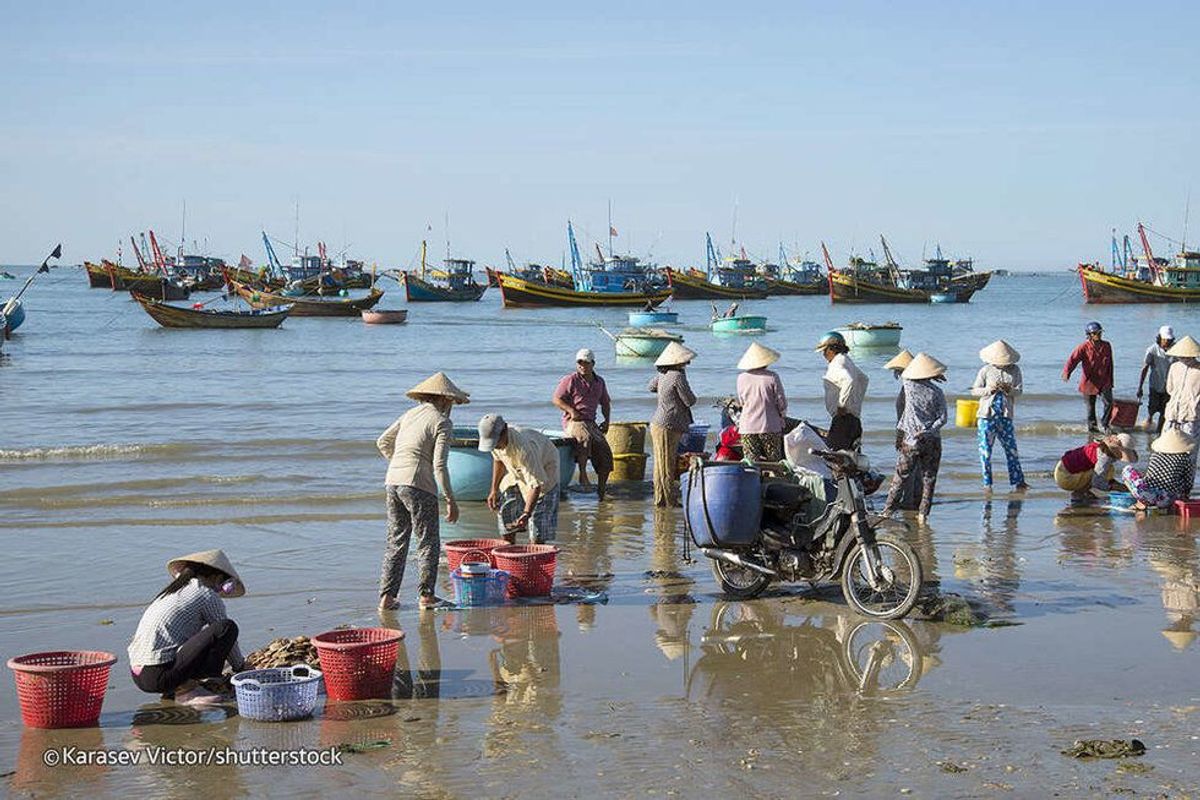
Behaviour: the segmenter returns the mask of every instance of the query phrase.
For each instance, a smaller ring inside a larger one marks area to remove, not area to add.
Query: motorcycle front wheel
[[[714,576],[725,595],[732,598],[742,600],[757,597],[767,586],[770,582],[770,577],[759,572],[717,559],[711,559],[711,568]]]
[[[916,603],[922,586],[923,571],[916,553],[906,541],[889,534],[876,534],[876,544],[871,545],[882,576],[873,587],[869,577],[869,566],[865,549],[861,542],[855,544],[849,553],[842,571],[842,591],[847,602],[859,615],[879,619],[898,619],[909,613]]]

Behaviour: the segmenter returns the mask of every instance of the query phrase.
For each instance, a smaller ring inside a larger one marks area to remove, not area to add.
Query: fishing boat
[[[361,311],[361,317],[364,323],[369,324],[401,324],[406,322],[408,311],[405,309],[370,309]]]
[[[648,304],[657,306],[671,297],[671,289],[666,287],[641,291],[605,292],[568,289],[526,280],[504,273],[498,275],[503,306],[507,308],[561,306],[586,306],[597,307],[620,306],[635,306],[642,307]]]
[[[880,324],[872,324],[860,322],[854,322],[847,325],[834,329],[843,336],[850,347],[861,348],[893,348],[899,345],[903,328],[898,322],[888,322]]]
[[[761,333],[765,331],[767,318],[761,315],[739,315],[730,317],[720,317],[713,319],[710,326],[712,331],[718,333]]]
[[[678,324],[678,313],[673,311],[655,310],[645,310],[633,311],[628,312],[628,322],[631,327],[646,327],[655,325],[674,324]]]
[[[600,328],[613,340],[616,356],[631,358],[657,358],[671,342],[683,342],[683,336],[661,329],[649,328],[628,328],[614,335],[602,327]]]
[[[1142,259],[1132,255],[1128,236],[1125,237],[1124,253],[1120,251],[1113,236],[1113,262],[1108,271],[1098,263],[1080,263],[1077,268],[1086,304],[1164,303],[1200,303],[1200,252],[1184,249],[1171,260],[1153,256],[1145,226],[1139,222],[1138,229],[1145,255]]]
[[[85,260],[84,265],[90,288],[101,288],[112,289],[112,278],[107,268],[104,264],[96,264]]]
[[[0,337],[6,337],[19,328],[26,318],[26,313],[21,298],[34,282],[38,275],[49,272],[49,260],[61,258],[61,243],[54,248],[54,249],[34,272],[26,280],[20,290],[10,297],[0,308],[0,317],[4,320],[0,327]]]
[[[920,270],[903,270],[893,257],[885,238],[881,235],[880,239],[885,255],[885,265],[856,256],[851,258],[847,269],[839,270],[834,268],[823,243],[822,246],[829,274],[829,292],[832,303],[930,303],[934,294],[944,295],[942,302],[966,303],[977,292],[985,288],[990,279],[990,273],[977,273],[969,260],[951,263],[948,259],[942,259],[939,246],[937,257],[925,260],[925,268]]]
[[[292,304],[291,316],[348,317],[360,316],[362,311],[373,308],[383,296],[384,292],[376,287],[371,288],[367,296],[358,298],[326,298],[317,296],[291,297],[246,285],[235,281],[230,281],[234,290],[254,308],[263,309]]]
[[[220,329],[277,328],[293,309],[291,305],[258,308],[250,310],[210,309],[198,304],[193,307],[175,306],[135,292],[133,296],[150,317],[164,327],[179,329]]]
[[[789,258],[782,244],[779,246],[779,264],[767,263],[759,265],[758,270],[769,296],[823,295],[829,291],[829,285],[820,265],[814,261],[805,260],[795,263]]]
[[[402,271],[400,279],[405,288],[407,302],[453,302],[478,301],[487,289],[487,283],[479,284],[474,275],[474,261],[465,259],[448,258],[444,260],[444,269],[439,280],[429,274],[426,261],[427,242],[422,241],[421,254],[421,268],[419,274],[414,271]]]
[[[503,273],[515,276],[534,283],[540,282],[550,285],[570,289],[574,289],[574,280],[572,274],[565,270],[530,262],[521,267],[517,266],[507,247],[505,253],[507,268]],[[488,286],[499,288],[499,276],[503,271],[486,266],[485,271],[488,278]]]
[[[666,268],[664,273],[676,299],[764,299],[767,295],[765,284],[757,274],[757,269],[753,262],[745,257],[722,260],[715,250],[710,234],[706,234],[706,266],[704,271],[693,269],[683,271]]]

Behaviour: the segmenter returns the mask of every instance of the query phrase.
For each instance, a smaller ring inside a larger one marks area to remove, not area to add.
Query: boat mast
[[[1163,282],[1162,277],[1162,272],[1154,258],[1148,238],[1143,224],[1139,222],[1137,228],[1148,264],[1148,268],[1156,274],[1159,279],[1160,286]]]
[[[423,238],[422,242],[421,253],[421,276],[424,280],[427,271],[426,262],[427,242]]]
[[[1115,228],[1113,228],[1111,235],[1111,267],[1115,273],[1119,266],[1124,268],[1121,257]]]
[[[898,280],[899,276],[899,266],[893,257],[887,242],[881,233],[880,238],[887,265],[892,274],[894,280]]]
[[[706,277],[711,283],[714,268],[719,265],[719,260],[716,254],[714,246],[710,234],[706,232]]]
[[[608,253],[610,260],[613,256],[613,234],[614,230],[612,222],[612,204],[611,197],[608,201]]]
[[[182,208],[182,218],[180,242],[177,251],[178,264],[181,266],[183,262],[183,258],[186,240],[186,200],[184,198]]]
[[[830,274],[836,272],[830,254],[824,242],[822,240],[821,247],[827,270]]]

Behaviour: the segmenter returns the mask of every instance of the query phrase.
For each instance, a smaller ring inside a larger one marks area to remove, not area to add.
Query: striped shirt
[[[172,663],[175,659],[178,648],[207,625],[227,619],[224,602],[216,591],[194,578],[177,592],[156,598],[144,612],[127,650],[131,666],[136,667]]]

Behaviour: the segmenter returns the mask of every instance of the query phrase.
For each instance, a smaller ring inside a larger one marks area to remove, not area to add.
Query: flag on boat
[[[244,270],[252,268],[253,264],[252,260],[246,255],[242,253],[239,263],[239,268]]]
[[[614,236],[614,237],[618,236],[618,233],[616,228],[610,225],[610,236]]]

